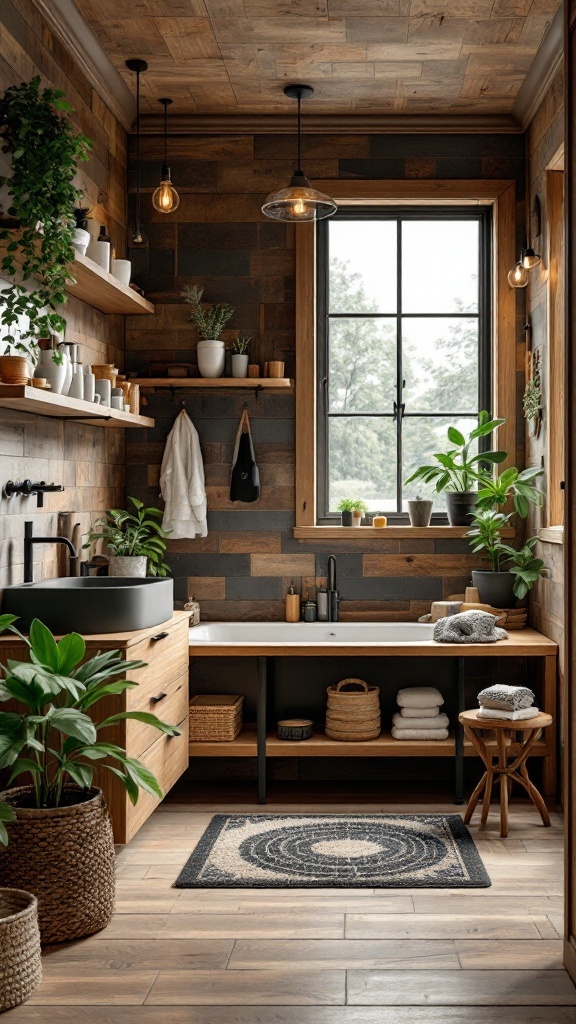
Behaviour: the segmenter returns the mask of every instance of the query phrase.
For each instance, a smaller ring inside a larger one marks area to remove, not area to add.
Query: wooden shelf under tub
[[[389,732],[383,731],[377,739],[357,742],[345,742],[331,739],[326,736],[321,726],[316,726],[312,738],[302,741],[279,740],[275,733],[268,733],[266,741],[266,757],[446,757],[453,758],[455,754],[455,740],[453,734],[446,740],[395,740]],[[190,757],[257,757],[256,725],[246,724],[236,740],[228,742],[189,742]],[[548,752],[546,742],[536,742],[530,756],[546,756]],[[477,756],[474,748],[469,741],[464,741],[464,756]]]
[[[0,408],[4,408],[53,418],[70,419],[97,427],[130,428],[153,427],[155,421],[151,418],[97,405],[83,400],[55,394],[48,390],[39,389],[28,385],[14,385],[0,384]]]

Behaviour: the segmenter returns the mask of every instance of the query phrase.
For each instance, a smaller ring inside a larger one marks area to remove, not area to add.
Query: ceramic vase
[[[90,243],[90,235],[88,231],[82,228],[77,227],[74,231],[72,243],[74,247],[82,256],[86,255],[86,251],[89,243]]]
[[[247,377],[249,357],[249,354],[239,354],[237,353],[232,355],[232,377],[237,378],[243,378]]]
[[[203,378],[219,378],[223,376],[225,365],[225,342],[213,339],[199,341],[197,348],[197,352],[198,366],[200,374]]]
[[[41,351],[39,360],[35,370],[34,376],[38,378],[45,378],[50,385],[50,388],[53,394],[66,394],[65,387],[68,375],[70,374],[68,381],[68,387],[71,380],[71,369],[70,360],[68,354],[59,350],[53,349],[47,349]],[[59,362],[55,362],[54,356],[59,357]]]

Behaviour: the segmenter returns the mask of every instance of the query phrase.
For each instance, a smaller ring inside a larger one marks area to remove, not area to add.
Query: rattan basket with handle
[[[368,685],[363,679],[347,678],[335,685],[327,688],[326,735],[330,738],[350,742],[374,739],[379,735],[381,727],[379,692],[379,687]]]
[[[42,977],[40,939],[37,914],[37,900],[32,894],[18,889],[0,888],[0,1013],[26,1001],[40,982]]]
[[[14,807],[17,819],[7,824],[9,844],[0,854],[0,877],[4,885],[31,891],[38,898],[38,920],[43,945],[82,937],[101,930],[108,924],[114,910],[115,855],[112,829],[102,792],[96,789],[89,790],[86,795],[74,786],[66,789],[67,803],[62,807],[38,808],[29,805],[30,787],[18,787],[0,794],[0,798]]]

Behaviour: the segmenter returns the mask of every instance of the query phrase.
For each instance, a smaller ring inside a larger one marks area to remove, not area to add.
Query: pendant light
[[[134,244],[143,244],[144,240],[141,230],[140,223],[140,203],[141,181],[140,150],[140,75],[148,69],[148,63],[141,59],[130,59],[125,62],[127,69],[136,73],[136,198],[135,221],[134,228],[132,234],[132,240]]]
[[[540,254],[536,253],[533,247],[530,246],[522,248],[520,260],[515,265],[508,274],[508,282],[512,288],[524,288],[528,285],[530,271],[541,263],[541,258]]]
[[[313,96],[314,88],[304,85],[290,85],[285,87],[283,94],[298,101],[297,154],[297,168],[288,187],[270,194],[262,207],[262,213],[275,220],[291,222],[303,222],[324,219],[333,215],[338,210],[334,200],[312,188],[301,168],[301,99]]]
[[[168,107],[173,101],[169,98],[162,98],[158,101],[164,106],[164,163],[161,172],[161,179],[160,184],[153,194],[152,199],[152,204],[157,211],[163,213],[170,213],[178,207],[180,200],[179,196],[172,184],[171,179],[170,168],[167,164],[167,111]]]

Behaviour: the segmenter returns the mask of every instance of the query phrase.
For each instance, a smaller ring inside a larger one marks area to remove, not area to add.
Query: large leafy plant
[[[144,503],[133,497],[128,497],[135,509],[134,514],[127,510],[111,509],[106,511],[105,515],[97,520],[95,526],[101,529],[89,531],[87,543],[83,546],[88,548],[93,541],[101,540],[115,556],[146,556],[148,560],[148,574],[152,576],[166,576],[171,570],[164,560],[166,549],[166,540],[169,534],[163,530],[159,522],[163,516],[162,510],[152,507],[145,507]]]
[[[417,479],[426,484],[434,483],[436,492],[449,491],[468,491],[475,488],[479,480],[483,480],[487,475],[481,464],[499,464],[507,458],[507,452],[499,450],[492,450],[478,453],[475,449],[478,440],[489,435],[499,426],[505,423],[505,419],[491,419],[489,413],[484,410],[479,413],[479,424],[466,436],[453,425],[448,428],[447,436],[451,446],[448,451],[434,454],[435,463],[421,466],[406,480],[406,485]]]
[[[19,224],[19,234],[6,227],[0,228],[0,241],[8,243],[1,264],[2,271],[14,281],[1,295],[0,323],[5,329],[2,339],[6,352],[27,355],[34,353],[36,339],[63,331],[67,323],[57,308],[66,302],[66,285],[74,279],[70,269],[75,256],[72,242],[75,225],[75,209],[79,204],[80,191],[73,183],[79,161],[87,159],[92,143],[83,134],[76,134],[67,114],[72,109],[61,89],[40,88],[40,77],[36,76],[29,82],[8,88],[0,101],[0,130],[3,152],[11,157],[12,175],[0,177],[0,184],[8,187],[10,205],[1,213]],[[15,332],[23,315],[29,319],[28,329],[17,336]]]
[[[228,303],[220,303],[207,307],[201,304],[203,290],[197,286],[186,286],[181,294],[185,301],[191,308],[190,319],[196,326],[201,337],[206,340],[218,340],[226,324],[234,314],[234,307]]]
[[[99,721],[86,713],[102,699],[137,686],[136,682],[117,678],[122,674],[146,666],[142,661],[124,661],[118,651],[103,652],[84,662],[86,647],[83,637],[75,633],[67,634],[58,643],[48,628],[36,619],[31,623],[29,640],[19,634],[30,650],[30,662],[9,661],[2,667],[3,677],[0,681],[0,702],[16,700],[21,710],[0,713],[0,768],[11,768],[9,783],[31,784],[33,807],[60,807],[66,799],[68,786],[74,784],[86,792],[92,786],[95,760],[121,779],[133,804],[137,802],[140,788],[162,799],[162,792],[154,775],[139,760],[128,757],[122,748],[106,740],[106,730],[120,720],[133,719],[151,726],[166,734],[177,735],[179,731],[148,712],[131,711],[116,713]],[[8,839],[5,823],[14,819],[14,810],[4,802],[0,807],[0,843],[5,845]],[[0,618],[0,632],[8,628],[15,633],[14,616],[3,614]]]
[[[513,589],[515,596],[520,599],[524,598],[538,579],[547,572],[543,560],[534,555],[534,549],[538,541],[537,537],[529,538],[518,551],[502,541],[502,531],[509,523],[514,513],[505,515],[495,509],[485,509],[476,511],[474,518],[474,526],[466,535],[471,538],[470,542],[473,553],[485,552],[490,561],[492,572],[511,572],[515,578]]]

